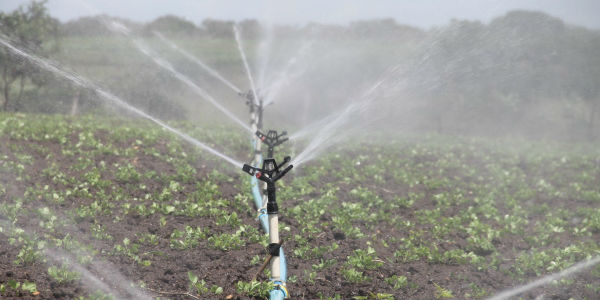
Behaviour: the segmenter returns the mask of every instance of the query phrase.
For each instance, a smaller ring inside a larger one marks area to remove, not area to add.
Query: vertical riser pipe
[[[271,243],[279,244],[278,220],[278,216],[276,214],[272,214],[268,216],[269,222],[269,238]],[[280,257],[274,256],[271,260],[271,273],[272,281],[281,281],[280,266]]]

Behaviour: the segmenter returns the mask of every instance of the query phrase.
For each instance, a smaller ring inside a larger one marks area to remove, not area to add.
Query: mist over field
[[[311,299],[599,299],[600,211],[600,28],[593,20],[595,3],[576,0],[568,10],[555,1],[514,3],[489,1],[489,8],[465,0],[461,9],[427,1],[417,3],[382,1],[389,13],[354,2],[325,4],[295,3],[297,11],[266,2],[217,4],[190,18],[203,4],[174,2],[169,9],[150,1],[136,11],[134,4],[97,3],[93,1],[35,1],[0,5],[0,293],[9,300],[30,297],[45,299],[279,299],[280,295]],[[263,163],[268,158],[294,167],[287,173]],[[280,212],[265,210],[276,186]],[[267,216],[279,215],[278,226],[266,222]],[[274,259],[256,274],[268,253]]]

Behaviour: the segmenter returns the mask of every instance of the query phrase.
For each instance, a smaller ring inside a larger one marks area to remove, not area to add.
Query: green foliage
[[[438,299],[443,299],[454,298],[454,296],[450,290],[445,288],[444,288],[436,283],[434,283],[435,289],[436,287],[435,298]]]
[[[210,292],[211,293],[215,295],[219,295],[223,293],[223,288],[218,286],[214,285],[209,288],[204,280],[199,280],[198,276],[189,271],[188,273],[188,277],[190,284],[190,289],[195,291],[198,295],[202,295]]]
[[[394,295],[385,293],[378,293],[368,292],[370,293],[366,296],[354,296],[353,299],[360,300],[392,300],[394,299]]]
[[[354,267],[361,269],[373,270],[383,265],[383,261],[379,260],[375,255],[375,250],[369,246],[367,250],[359,249],[355,250],[353,254],[348,257],[347,264]]]
[[[598,190],[597,148],[590,150],[571,143],[568,150],[538,143],[502,148],[494,141],[453,137],[450,141],[440,136],[397,141],[386,136],[385,143],[347,145],[349,151],[362,154],[349,156],[341,152],[332,153],[304,166],[302,172],[281,181],[282,191],[295,198],[282,197],[280,232],[290,259],[302,267],[287,279],[313,298],[352,298],[358,286],[362,289],[358,297],[376,298],[388,295],[445,295],[459,293],[466,298],[484,298],[494,292],[494,288],[471,276],[455,272],[449,279],[464,282],[462,290],[448,291],[448,281],[437,282],[441,290],[432,285],[415,288],[413,281],[429,271],[449,265],[461,270],[493,271],[504,280],[525,281],[532,277],[560,271],[579,261],[598,255],[596,216],[599,208],[594,195]],[[247,185],[235,184],[237,175],[208,173],[200,165],[216,163],[209,156],[186,147],[182,142],[139,122],[132,123],[111,118],[83,116],[72,118],[0,114],[0,134],[10,142],[9,152],[0,154],[0,173],[16,174],[0,184],[0,213],[6,221],[1,223],[0,232],[15,250],[14,265],[30,268],[43,265],[45,249],[54,247],[73,253],[82,265],[88,264],[100,255],[116,255],[111,259],[133,264],[151,271],[156,262],[171,258],[175,252],[188,257],[206,247],[235,252],[248,248],[248,266],[260,265],[268,238],[255,222]],[[201,278],[189,276],[189,292],[210,298],[225,292],[208,278]],[[340,290],[339,295],[324,295],[311,291],[310,286],[333,280],[338,276],[349,289]],[[87,234],[86,243],[70,234],[72,221]],[[593,292],[586,282],[564,280],[557,283],[559,287],[569,284]],[[420,268],[416,274],[397,273],[399,265],[408,264]],[[225,129],[212,133],[218,141],[234,139]],[[50,271],[58,278],[69,278],[58,265]],[[241,142],[229,141],[224,148],[241,149]],[[139,175],[137,181],[126,174],[117,179],[117,173],[130,174],[134,169]],[[13,296],[15,292],[4,282],[4,295]],[[239,283],[240,290],[252,290],[252,283]],[[205,129],[189,129],[195,134],[206,136]],[[22,191],[12,189],[14,183],[28,186]],[[368,288],[380,280],[377,291]],[[40,157],[40,147],[50,149]],[[149,225],[138,231],[137,223]],[[28,232],[16,226],[26,224]],[[46,167],[38,173],[35,166]]]
[[[12,238],[9,240],[12,245],[18,242],[22,242],[23,243],[17,255],[17,259],[15,261],[16,264],[29,265],[41,260],[43,256],[42,251],[45,247],[46,244],[45,241],[36,241],[24,236],[20,236],[15,239]]]
[[[99,291],[95,291],[87,296],[88,297],[81,296],[76,299],[79,300],[114,300],[114,298],[112,295],[103,293],[104,292]]]
[[[22,6],[10,13],[0,12],[0,32],[7,36],[16,47],[25,47],[36,54],[46,54],[56,51],[58,21],[50,16],[46,7],[46,1],[32,1],[27,7]],[[23,93],[25,82],[29,81],[33,84],[40,86],[44,84],[48,79],[41,73],[37,67],[30,63],[21,59],[17,59],[11,51],[4,47],[0,51],[0,59],[4,70],[1,75],[2,84],[0,84],[0,91],[2,91],[3,101],[2,107],[5,112],[17,105],[17,103],[10,103],[20,100]],[[19,91],[17,92],[16,99],[13,99],[12,91],[13,85],[19,79]],[[47,41],[53,39],[56,46],[52,47],[44,47]]]
[[[256,297],[267,298],[270,292],[274,287],[273,283],[269,281],[265,282],[251,281],[252,282],[238,281],[236,284],[236,291],[240,294],[250,297]]]
[[[384,281],[392,286],[394,290],[402,289],[406,288],[408,285],[408,281],[406,276],[400,276],[394,275],[392,276],[384,279]]]
[[[364,272],[358,271],[352,267],[348,268],[344,268],[341,270],[341,274],[345,280],[346,280],[352,283],[362,283],[370,280],[371,279],[367,276],[362,273]]]
[[[183,231],[176,229],[171,233],[170,247],[176,249],[181,250],[194,248],[199,244],[199,240],[206,238],[206,230],[199,227],[194,228],[190,226],[186,226]]]
[[[114,253],[122,254],[127,256],[137,263],[142,266],[150,266],[152,262],[147,259],[143,259],[144,256],[148,255],[148,253],[140,253],[139,249],[140,245],[136,243],[132,243],[129,238],[123,238],[122,244],[118,244],[114,245],[113,250]]]
[[[80,279],[80,275],[78,272],[72,271],[65,265],[59,266],[61,267],[56,266],[52,266],[48,268],[48,274],[52,280],[59,284],[70,283],[68,282],[73,282]]]
[[[21,282],[13,279],[9,279],[5,284],[0,284],[0,295],[4,294],[10,290],[15,291],[19,291],[19,290],[27,292],[31,294],[37,292],[37,288],[35,283],[24,280],[26,281]]]
[[[223,250],[223,251],[235,249],[239,249],[245,245],[245,243],[240,234],[236,233],[231,234],[229,233],[224,233],[212,236],[207,239],[211,244],[211,246],[217,249]]]
[[[479,299],[488,296],[488,292],[483,288],[474,283],[470,283],[469,286],[471,288],[471,292],[470,293],[466,293],[465,296],[467,298],[472,298]]]

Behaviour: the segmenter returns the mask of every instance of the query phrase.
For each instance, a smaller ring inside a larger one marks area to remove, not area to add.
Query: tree
[[[202,27],[206,30],[211,37],[218,38],[233,38],[233,33],[232,28],[235,22],[228,21],[224,21],[209,19],[205,19],[202,23]]]
[[[171,15],[167,15],[158,18],[144,26],[144,31],[150,34],[155,31],[171,34],[186,34],[188,35],[201,34],[204,32],[193,23],[180,17],[175,16]]]
[[[43,56],[57,49],[58,26],[59,22],[48,14],[46,6],[46,0],[38,2],[34,1],[25,7],[21,6],[16,10],[11,13],[6,13],[0,12],[0,32],[13,43],[16,47],[27,49],[28,52]],[[8,111],[13,104],[12,101],[19,101],[22,95],[28,79],[35,85],[41,85],[46,81],[37,68],[27,61],[19,58],[8,49],[2,48],[0,52],[1,75],[0,90],[2,91],[3,99],[2,107],[4,111]],[[16,98],[13,99],[12,91],[14,83],[19,81],[19,89]],[[44,43],[52,38],[55,42],[53,47],[47,47]]]
[[[568,42],[568,60],[570,63],[568,72],[570,76],[564,79],[572,95],[584,101],[586,108],[583,113],[579,118],[585,125],[588,139],[595,139],[597,133],[595,132],[600,114],[600,57],[598,57],[597,52],[600,47],[600,32],[576,27],[573,31]]]

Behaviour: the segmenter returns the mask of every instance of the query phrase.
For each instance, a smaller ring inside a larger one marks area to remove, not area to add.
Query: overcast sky
[[[347,23],[353,20],[390,17],[396,19],[398,23],[407,24],[424,28],[445,24],[453,18],[458,19],[480,20],[486,22],[511,10],[518,9],[539,10],[560,18],[569,23],[600,29],[600,0],[370,0],[300,0],[296,1],[276,0],[97,0],[49,0],[48,5],[51,14],[64,22],[83,16],[104,13],[146,23],[162,15],[170,14],[179,16],[199,24],[204,18],[235,20],[237,21],[250,18],[280,23],[301,25],[311,21],[327,23]],[[9,12],[30,0],[0,0],[0,11]]]

